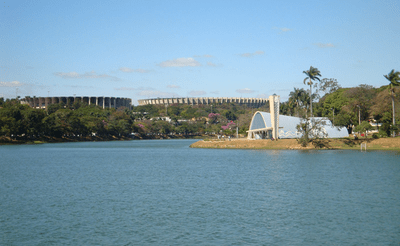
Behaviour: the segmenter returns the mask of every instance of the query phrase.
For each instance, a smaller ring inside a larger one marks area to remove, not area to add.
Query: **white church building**
[[[273,139],[294,138],[301,138],[301,133],[297,131],[297,125],[301,123],[301,118],[297,117],[280,115],[279,110],[280,105],[279,96],[275,95],[269,96],[270,109],[270,113],[266,112],[257,111],[253,116],[250,125],[248,133],[248,139],[268,139],[275,138]],[[348,130],[344,127],[339,127],[333,126],[331,122],[328,118],[318,117],[311,118],[316,121],[321,121],[323,126],[322,131],[326,133],[328,138],[339,138],[348,137]]]

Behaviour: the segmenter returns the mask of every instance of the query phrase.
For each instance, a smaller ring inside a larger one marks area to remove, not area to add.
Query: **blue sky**
[[[282,101],[287,100],[289,92],[295,87],[306,88],[302,80],[306,77],[302,72],[313,66],[319,69],[323,78],[335,78],[344,87],[352,87],[361,84],[367,84],[378,87],[388,83],[383,75],[389,73],[391,69],[400,70],[400,4],[399,0],[359,1],[197,1],[64,1],[36,1],[2,0],[0,8],[0,97],[11,98],[17,96],[111,96],[132,98],[135,105],[138,99],[161,97],[266,97],[274,93],[280,95]]]

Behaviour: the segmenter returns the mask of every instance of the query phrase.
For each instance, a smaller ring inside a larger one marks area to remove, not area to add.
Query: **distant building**
[[[95,97],[85,96],[83,97],[26,97],[20,100],[22,104],[28,104],[30,107],[46,109],[48,105],[62,103],[66,104],[70,103],[79,102],[87,103],[89,105],[94,105],[99,106],[103,108],[114,108],[125,107],[131,110],[132,104],[132,100],[128,98],[110,97]]]

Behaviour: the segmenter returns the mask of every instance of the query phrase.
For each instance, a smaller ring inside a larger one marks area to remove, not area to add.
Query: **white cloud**
[[[199,62],[192,58],[178,58],[174,60],[169,60],[162,62],[159,64],[158,65],[162,67],[192,67],[201,66],[201,64]]]
[[[219,94],[219,91],[212,91],[209,93],[214,94]]]
[[[157,98],[155,97],[166,98],[175,97],[179,97],[179,95],[175,93],[164,92],[156,90],[143,90],[136,94],[139,96],[150,97]]]
[[[207,62],[207,65],[213,67],[217,67],[217,65],[211,62]]]
[[[167,88],[180,88],[180,86],[176,85],[167,85]]]
[[[24,85],[24,84],[18,81],[13,81],[11,82],[0,82],[0,87],[18,87]]]
[[[105,74],[99,74],[99,75],[94,71],[90,71],[92,72],[85,72],[84,74],[80,74],[76,72],[70,72],[66,73],[60,72],[55,72],[54,75],[65,79],[73,79],[90,78],[95,79],[108,78],[115,81],[119,81],[120,79],[116,77]]]
[[[236,92],[243,94],[241,93],[251,94],[249,93],[254,93],[255,91],[248,88],[243,88],[245,89],[237,89]]]
[[[191,91],[190,90],[189,95],[194,96],[199,96],[204,95],[207,93],[204,91]]]
[[[150,72],[149,70],[141,69],[133,69],[126,67],[123,67],[119,68],[120,71],[128,73],[146,73]]]
[[[320,48],[332,48],[336,47],[334,44],[330,43],[325,43],[327,44],[321,43],[315,43],[314,45]]]
[[[244,53],[239,55],[242,57],[252,57],[258,55],[262,55],[266,53],[263,51],[257,51],[253,53]]]

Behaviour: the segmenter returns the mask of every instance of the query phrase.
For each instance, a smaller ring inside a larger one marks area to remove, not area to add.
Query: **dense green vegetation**
[[[332,124],[338,127],[346,127],[349,134],[354,132],[364,133],[366,138],[368,131],[373,130],[373,124],[377,127],[378,133],[373,135],[374,138],[391,136],[395,137],[398,132],[398,127],[395,123],[397,115],[395,113],[395,96],[396,86],[400,86],[400,72],[391,71],[388,75],[383,76],[390,81],[390,84],[377,89],[371,86],[363,84],[353,88],[341,88],[336,79],[324,79],[320,80],[321,75],[319,70],[311,66],[309,70],[302,72],[308,76],[304,79],[303,83],[311,87],[308,91],[298,88],[294,88],[294,91],[289,94],[289,100],[285,103],[281,104],[281,113],[288,115],[294,114],[298,117],[302,118],[301,123],[297,126],[297,130],[302,134],[298,141],[303,147],[307,146],[309,142],[318,143],[321,136],[325,138],[323,128],[323,121],[311,117],[315,116],[330,118]],[[388,94],[384,92],[385,88],[389,88],[392,105],[392,115],[390,115],[387,105]],[[312,92],[313,85],[316,90],[314,94]],[[313,106],[316,110],[314,115]],[[319,81],[316,83],[312,81]]]
[[[324,79],[319,83],[313,84],[316,91],[312,96],[314,98],[313,103],[313,115],[316,117],[326,117],[330,119],[335,126],[342,126],[347,128],[350,134],[357,125],[360,125],[363,121],[380,124],[379,133],[379,137],[390,136],[392,131],[398,132],[398,125],[393,125],[393,114],[398,123],[400,118],[399,112],[392,114],[392,99],[395,108],[400,108],[400,102],[399,98],[391,96],[387,89],[387,85],[377,88],[364,84],[351,88],[341,88],[335,79]],[[290,93],[288,101],[281,103],[280,114],[295,116],[306,117],[310,109],[309,91],[298,88],[294,88],[293,92]]]
[[[269,111],[269,105],[257,108],[232,103],[228,104],[198,105],[180,105],[176,104],[167,106],[157,105],[135,106],[130,111],[126,108],[114,109],[103,109],[99,107],[78,102],[66,105],[62,104],[54,104],[49,106],[47,110],[30,108],[29,106],[20,104],[18,99],[4,101],[0,97],[0,142],[10,142],[14,140],[31,141],[39,140],[54,141],[74,141],[111,139],[138,138],[178,138],[219,134],[234,135],[238,129],[239,134],[246,135],[253,113],[257,111]],[[307,76],[303,81],[311,89],[294,88],[286,102],[281,102],[280,113],[284,115],[297,116],[306,119],[298,129],[306,132],[312,132],[316,125],[308,125],[307,120],[311,116],[329,118],[335,126],[343,126],[347,128],[350,134],[353,130],[364,132],[371,129],[370,122],[380,124],[378,137],[390,136],[393,132],[398,133],[399,113],[395,113],[395,108],[399,108],[400,100],[394,95],[400,84],[400,73],[393,70],[385,77],[390,83],[379,88],[374,87],[364,84],[351,88],[341,88],[336,79],[319,79],[320,73],[317,68],[310,67],[310,70],[304,71]],[[311,141],[306,137],[306,142]]]

